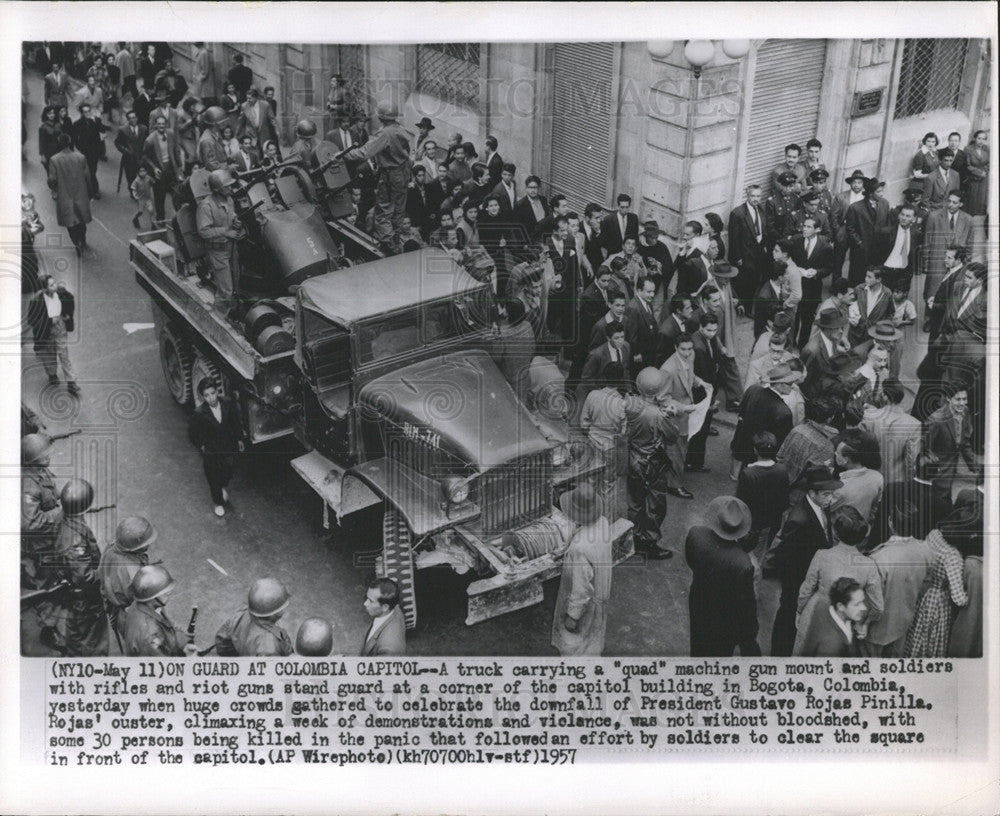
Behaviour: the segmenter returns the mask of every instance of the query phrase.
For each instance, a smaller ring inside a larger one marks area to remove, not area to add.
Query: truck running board
[[[339,525],[339,515],[341,507],[341,488],[344,470],[314,450],[292,460],[290,464],[303,480],[324,501],[323,522],[324,529],[329,529],[329,511],[332,510]]]

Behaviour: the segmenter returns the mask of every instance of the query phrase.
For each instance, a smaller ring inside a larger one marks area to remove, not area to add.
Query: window
[[[417,88],[444,101],[478,110],[480,97],[480,45],[476,43],[432,43],[418,46],[417,73]]]
[[[895,110],[895,118],[903,118],[935,110],[957,108],[964,79],[969,43],[968,39],[907,39],[904,45]]]

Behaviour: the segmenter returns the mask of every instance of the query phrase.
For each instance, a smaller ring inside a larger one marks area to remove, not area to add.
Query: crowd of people
[[[974,220],[986,217],[989,153],[985,131],[978,131],[964,150],[957,131],[941,149],[933,132],[922,139],[902,201],[892,206],[883,196],[886,183],[857,169],[832,190],[819,139],[788,145],[770,177],[771,193],[753,183],[725,221],[717,212],[686,220],[673,253],[658,222],[638,217],[629,194],[617,194],[613,210],[593,201],[576,213],[563,193],[544,194],[539,175],[519,176],[492,135],[478,145],[454,132],[439,146],[430,117],[417,121],[415,139],[392,104],[378,105],[379,127],[369,135],[367,113],[335,75],[326,104],[336,126],[325,137],[351,166],[351,221],[372,234],[385,255],[437,246],[494,289],[498,319],[496,360],[516,393],[533,409],[553,411],[580,428],[606,467],[594,493],[572,493],[582,530],[565,556],[570,599],[557,610],[552,642],[565,654],[601,652],[604,620],[591,606],[611,591],[606,518],[618,515],[623,493],[637,552],[660,561],[674,554],[661,540],[669,497],[692,500],[687,474],[706,472],[706,440],[722,433],[715,416],[724,408],[737,415],[728,464],[735,494],[708,502],[704,524],[691,529],[684,552],[694,575],[691,594],[691,654],[757,654],[756,590],[761,575],[780,582],[780,601],[771,638],[771,654],[945,654],[954,642],[975,653],[976,571],[982,564],[982,491],[955,492],[964,480],[981,484],[986,412],[986,265],[976,259]],[[209,241],[217,298],[229,301],[237,226],[228,200],[235,170],[288,156],[309,164],[320,141],[315,123],[303,118],[287,151],[280,145],[273,88],[255,89],[252,72],[237,58],[225,81],[217,84],[198,42],[189,83],[173,66],[167,44],[119,45],[113,60],[98,46],[72,51],[41,44],[33,59],[47,74],[39,151],[57,199],[59,218],[82,253],[106,128],[97,112],[125,117],[114,138],[138,213],[163,221],[167,193],[196,168],[209,170],[212,194],[199,205],[198,230]],[[926,336],[927,352],[917,371],[920,383],[908,412],[902,370],[903,334]],[[51,338],[68,303],[46,283],[35,311]],[[85,84],[72,95],[62,66],[71,52],[73,74]],[[738,350],[751,320],[753,344],[745,367]],[[47,341],[71,378],[56,337]],[[225,492],[222,482],[211,487],[219,509]],[[560,393],[555,407],[541,397]]]

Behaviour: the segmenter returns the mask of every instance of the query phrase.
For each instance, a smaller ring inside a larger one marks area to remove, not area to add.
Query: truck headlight
[[[469,491],[469,486],[467,480],[457,477],[452,477],[443,480],[441,484],[444,495],[448,502],[455,504],[460,504],[468,501]]]

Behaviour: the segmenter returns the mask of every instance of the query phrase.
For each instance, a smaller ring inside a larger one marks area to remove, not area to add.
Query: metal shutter
[[[552,84],[553,108],[551,136],[549,193],[562,193],[568,197],[573,208],[582,213],[585,204],[594,201],[604,206],[608,204],[611,164],[612,94],[614,47],[613,43],[563,43],[554,45]]]
[[[816,135],[826,52],[826,40],[792,39],[788,40],[768,40],[759,48],[754,79],[747,143],[747,152],[742,189],[752,183],[762,184],[765,196],[771,192],[770,172],[783,160],[783,146],[795,142],[804,148],[805,143]]]

